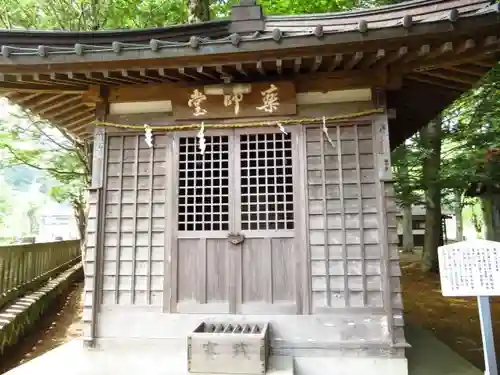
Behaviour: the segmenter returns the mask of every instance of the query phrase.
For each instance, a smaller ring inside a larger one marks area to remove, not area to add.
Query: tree
[[[0,166],[5,171],[10,171],[28,166],[48,173],[58,183],[49,190],[49,194],[58,202],[68,202],[72,205],[79,229],[80,237],[84,239],[86,224],[86,190],[90,182],[90,165],[89,154],[85,143],[72,137],[62,129],[56,127],[17,107],[0,125],[0,148],[6,155]],[[188,11],[184,6],[183,1],[141,0],[123,0],[117,1],[83,0],[78,2],[62,0],[22,0],[22,4],[9,0],[0,0],[1,9],[12,9],[12,12],[4,12],[0,17],[0,25],[6,28],[26,28],[71,30],[75,31],[126,28],[140,28],[164,26],[168,24],[186,23]],[[209,7],[209,0],[193,0],[194,7],[189,9],[192,13],[191,21],[205,21],[210,18]],[[33,206],[28,213],[32,231],[35,227],[34,215],[37,209]]]
[[[422,196],[419,192],[421,181],[421,167],[420,163],[422,151],[419,146],[418,137],[413,137],[412,139],[405,142],[395,149],[391,155],[395,181],[394,186],[396,197],[396,201],[401,208],[403,213],[403,252],[413,252],[414,245],[413,241],[412,214],[412,206],[422,202]]]
[[[422,176],[425,189],[425,206],[426,210],[425,231],[424,246],[422,258],[421,268],[423,272],[437,271],[438,267],[437,258],[437,249],[439,245],[441,232],[441,189],[439,177],[441,157],[442,127],[441,117],[439,115],[438,118],[432,121],[420,131],[420,135],[425,152],[423,162]]]
[[[188,23],[197,23],[211,20],[210,19],[210,0],[187,0],[188,18]]]
[[[22,165],[46,172],[57,184],[49,190],[49,195],[59,202],[68,201],[72,204],[82,238],[85,231],[86,222],[85,206],[86,208],[85,192],[90,180],[90,163],[86,146],[82,141],[75,139],[67,133],[36,117],[18,107],[12,107],[11,113],[3,118],[0,124],[0,149],[4,155],[0,164],[1,169],[6,169]],[[37,211],[33,206],[29,213],[33,215]]]
[[[172,24],[187,23],[188,13],[183,0],[81,0],[77,1],[65,0],[0,0],[0,9],[9,9],[9,11],[0,13],[0,25],[4,28],[11,29],[15,28],[84,31],[108,29],[122,29],[156,27],[161,27]]]
[[[447,185],[455,191],[457,214],[467,204],[472,204],[475,199],[468,198],[469,192],[477,187],[488,194],[481,194],[483,216],[483,220],[474,220],[476,231],[480,226],[480,222],[484,223],[487,233],[496,238],[500,238],[500,234],[496,236],[496,231],[493,222],[494,207],[499,205],[497,194],[490,194],[500,182],[500,172],[496,150],[499,146],[500,141],[500,110],[497,105],[500,100],[500,66],[498,63],[476,88],[472,90],[458,100],[449,112],[454,113],[453,122],[450,127],[450,138],[454,145],[451,149],[453,154],[449,164],[451,168],[445,168],[456,174],[455,183]],[[461,203],[458,202],[458,195],[461,195]]]
[[[10,186],[7,184],[0,177],[0,228],[2,228],[4,223],[6,219],[10,214],[12,209],[11,198],[11,194],[12,194]]]

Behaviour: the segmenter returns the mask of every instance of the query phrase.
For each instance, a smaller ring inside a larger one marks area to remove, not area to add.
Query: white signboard
[[[500,243],[491,241],[481,240],[473,240],[442,246],[438,250],[441,284],[442,292],[443,296],[500,296]]]

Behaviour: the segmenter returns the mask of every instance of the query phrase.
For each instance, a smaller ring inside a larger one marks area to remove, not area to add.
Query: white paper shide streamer
[[[153,147],[153,136],[151,127],[149,125],[145,124],[144,126],[145,132],[145,141],[146,143],[150,148]]]
[[[280,122],[277,122],[276,124],[280,130],[283,134],[287,135],[288,133],[284,127]]]
[[[200,130],[197,135],[200,154],[204,155],[205,149],[206,149],[206,145],[204,133],[204,124],[202,121]]]
[[[326,125],[326,118],[324,115],[322,119],[323,124],[322,126],[322,130],[324,133],[328,141],[334,149],[336,147],[335,144],[331,138],[328,132],[328,129]]]

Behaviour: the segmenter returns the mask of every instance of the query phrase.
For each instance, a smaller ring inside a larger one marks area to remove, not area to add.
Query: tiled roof
[[[11,101],[50,121],[76,137],[85,138],[90,136],[89,124],[95,119],[96,109],[87,96],[90,86],[108,89],[124,86],[159,84],[163,94],[167,85],[220,83],[229,76],[234,82],[268,79],[312,80],[324,82],[333,76],[345,83],[375,75],[387,89],[387,105],[396,110],[396,117],[390,121],[391,142],[395,145],[410,136],[429,121],[460,95],[474,86],[499,59],[500,45],[500,4],[487,0],[418,0],[372,9],[333,13],[286,16],[263,16],[261,8],[250,0],[241,0],[241,5],[233,7],[231,19],[153,29],[82,32],[0,30],[0,91]]]
[[[488,15],[498,15],[500,11],[500,4],[485,0],[417,0],[394,5],[382,7],[371,10],[361,10],[345,12],[291,16],[273,16],[263,17],[263,27],[241,33],[229,31],[239,29],[235,26],[240,20],[230,20],[214,21],[188,25],[179,25],[162,28],[135,30],[120,30],[89,32],[33,31],[22,31],[14,30],[0,31],[1,63],[10,58],[32,56],[37,56],[46,58],[64,55],[77,55],[83,58],[92,54],[112,53],[123,55],[129,53],[137,56],[142,51],[160,52],[164,50],[177,50],[181,47],[196,49],[207,47],[206,52],[212,47],[229,44],[244,49],[248,43],[266,40],[273,40],[278,44],[291,38],[310,36],[321,38],[333,34],[356,33],[359,40],[369,39],[370,31],[402,29],[411,35],[413,27],[448,21],[450,29],[454,28],[453,24],[467,19],[471,20]],[[390,37],[390,31],[385,36]]]

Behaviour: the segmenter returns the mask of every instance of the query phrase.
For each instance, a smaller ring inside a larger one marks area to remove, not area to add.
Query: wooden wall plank
[[[153,148],[149,148],[141,134],[109,136],[108,153],[106,160],[107,176],[105,187],[106,197],[104,225],[104,234],[103,304],[134,305],[148,305],[159,306],[163,303],[165,247],[165,211],[165,134],[155,134]]]
[[[374,139],[372,125],[362,122],[346,126],[331,124],[327,129],[334,148],[320,127],[314,126],[306,127],[307,180],[309,221],[308,225],[310,260],[310,273],[312,300],[312,312],[326,309],[344,309],[355,308],[374,309],[383,307],[382,291],[381,262],[382,255],[383,227],[380,222],[380,208],[378,204],[376,185],[378,178],[374,161]]]
[[[362,264],[361,277],[362,281],[361,290],[366,291],[368,290],[365,264],[366,260],[365,253],[365,248],[363,240],[363,234],[365,226],[365,217],[363,214],[363,208],[362,203],[363,195],[359,193],[358,199],[358,203],[361,209],[359,214],[362,219],[358,221],[358,226],[360,231],[360,235],[361,243],[360,242]],[[373,148],[373,142],[359,141],[358,125],[354,125],[354,133],[355,153],[357,158],[356,173],[356,179],[357,187],[361,192],[363,177],[361,171],[360,165],[359,161],[360,149],[365,150]],[[363,292],[363,298],[362,302],[363,306],[367,306],[367,294]],[[377,225],[376,218],[375,219],[375,225]]]
[[[152,284],[152,262],[153,226],[154,215],[153,214],[154,205],[153,204],[154,184],[154,180],[156,175],[155,170],[155,149],[154,147],[150,149],[149,170],[149,174],[151,177],[149,182],[148,191],[150,199],[149,200],[148,210],[149,214],[149,219],[147,231],[148,231],[148,242],[150,246],[148,250],[147,265],[147,273],[146,304],[149,305],[151,304]],[[139,141],[143,136],[138,137],[138,150],[139,152]],[[144,144],[145,142],[144,137],[142,140]]]
[[[134,231],[133,236],[132,249],[132,268],[131,272],[130,299],[130,303],[132,306],[135,302],[136,268],[136,257],[137,231],[135,230],[137,227],[137,206],[138,196],[139,192],[137,188],[138,184],[138,179],[139,175],[138,171],[139,167],[139,137],[136,137],[135,151],[134,172],[134,180],[133,201],[134,209],[133,207],[132,229]],[[121,230],[120,226],[117,230]],[[122,157],[123,159],[123,152]]]
[[[329,266],[329,251],[327,239],[328,237],[328,229],[327,222],[328,218],[327,213],[327,191],[326,178],[325,153],[325,144],[324,135],[325,134],[321,133],[320,147],[321,167],[321,184],[322,192],[321,196],[323,207],[323,219],[324,251],[325,281],[324,279],[326,290],[326,304],[328,307],[331,306],[331,296]]]
[[[344,191],[343,164],[343,154],[347,154],[345,144],[341,139],[340,128],[337,124],[336,129],[336,143],[338,166],[338,178],[340,209],[340,229],[342,233],[341,245],[342,247],[342,257],[344,261],[343,266],[343,282],[344,300],[345,306],[350,306],[350,298],[348,285],[347,260],[348,259],[346,246],[347,242],[346,236],[347,232],[345,218],[345,201],[346,195]],[[362,237],[360,236],[360,242]]]

